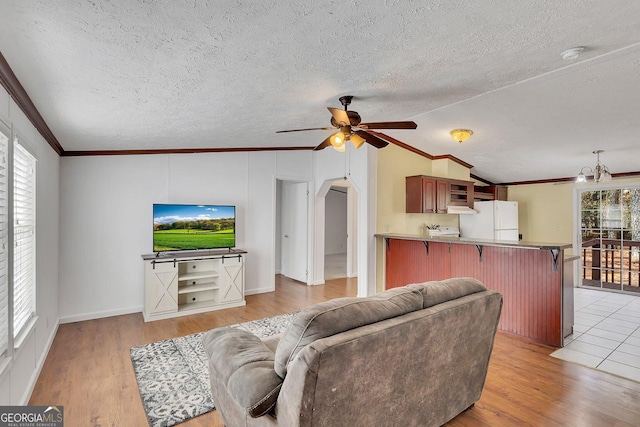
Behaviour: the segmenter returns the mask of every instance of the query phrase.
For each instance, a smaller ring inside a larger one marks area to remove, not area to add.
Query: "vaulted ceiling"
[[[595,165],[594,149],[606,150],[600,157],[613,173],[640,171],[640,2],[634,0],[514,1],[460,0],[280,1],[60,0],[3,0],[0,6],[0,51],[59,142],[67,151],[316,146],[330,131],[275,134],[282,129],[329,126],[327,106],[340,107],[340,95],[355,95],[350,108],[359,112],[364,121],[415,120],[418,130],[387,131],[393,137],[432,155],[450,154],[474,166],[472,173],[495,183],[574,177],[584,165]],[[461,145],[451,139],[448,131],[458,127],[473,129],[474,135]],[[585,49],[577,59],[564,60],[560,52],[579,45]]]

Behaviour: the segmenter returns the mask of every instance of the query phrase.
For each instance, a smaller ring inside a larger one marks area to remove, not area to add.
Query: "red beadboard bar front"
[[[430,277],[430,280],[441,280],[450,277],[450,258],[448,250],[448,245],[444,243],[392,239],[386,242],[390,246],[387,251],[386,264],[386,288],[399,287],[407,284],[423,282],[425,277]]]
[[[563,292],[563,269],[572,269],[572,263],[564,264],[564,250],[571,245],[536,244],[538,243],[471,241],[467,239],[415,237],[400,235],[377,235],[385,239],[386,288],[452,277],[473,277],[484,283],[488,289],[499,291],[503,296],[503,308],[499,325],[499,330],[529,338],[537,342],[556,347],[562,347],[563,336],[572,331],[573,313],[566,312],[573,307],[573,292]],[[565,289],[573,285],[564,284]]]

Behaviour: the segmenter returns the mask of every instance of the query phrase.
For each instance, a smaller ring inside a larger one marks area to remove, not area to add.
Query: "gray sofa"
[[[261,339],[248,332],[228,327],[211,330],[204,335],[204,342],[207,354],[214,402],[227,427],[245,426],[436,426],[444,424],[475,403],[481,396],[502,305],[502,296],[472,278],[456,278],[391,289],[368,298],[340,298],[310,306],[298,313],[286,331],[278,336]]]

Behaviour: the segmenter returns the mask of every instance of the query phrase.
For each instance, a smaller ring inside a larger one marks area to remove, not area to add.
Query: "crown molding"
[[[38,131],[58,155],[62,155],[64,150],[31,100],[24,88],[19,81],[6,60],[0,52],[0,83]]]
[[[470,178],[483,183],[487,185],[496,185],[496,184],[490,181],[478,176],[474,174],[470,174]]]
[[[368,132],[380,137],[385,140],[394,144],[395,145],[431,160],[435,160],[448,159],[469,169],[473,168],[473,165],[469,164],[458,158],[449,154],[443,155],[439,155],[435,156],[430,154],[411,146],[388,135],[377,132],[368,129]]]
[[[60,156],[67,157],[92,156],[107,156],[130,155],[145,155],[168,154],[186,154],[209,153],[242,152],[271,151],[299,151],[301,150],[312,151],[315,147],[244,147],[242,148],[195,148],[173,149],[149,149],[127,150],[97,150],[75,151],[64,151]]]
[[[498,185],[510,186],[523,185],[537,184],[556,183],[575,182],[577,177],[568,177],[566,178],[557,178],[538,180],[520,181],[512,182],[508,182],[497,184]],[[613,178],[620,178],[633,177],[640,176],[640,171],[634,171],[636,172],[631,172],[615,173],[611,174]]]

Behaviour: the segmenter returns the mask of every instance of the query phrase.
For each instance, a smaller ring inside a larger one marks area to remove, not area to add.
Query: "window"
[[[13,269],[13,328],[14,338],[18,337],[30,320],[35,317],[36,300],[35,296],[36,290],[35,259],[36,254],[35,247],[35,214],[36,188],[35,183],[36,159],[26,148],[19,143],[17,136],[14,141],[13,166]]]
[[[580,240],[582,268],[582,286],[611,289],[636,293],[640,292],[640,188],[628,187],[613,187],[605,189],[585,190],[580,193]]]
[[[10,129],[0,121],[0,361],[8,356],[9,334],[9,292],[8,269],[8,231],[9,227],[8,206],[8,194],[7,190],[8,180],[8,168],[7,157],[10,135]]]

